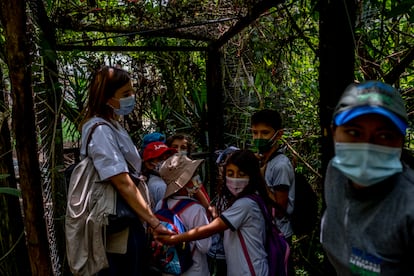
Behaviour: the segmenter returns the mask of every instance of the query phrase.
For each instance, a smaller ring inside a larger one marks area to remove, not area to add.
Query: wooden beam
[[[283,0],[263,0],[263,1],[255,5],[252,9],[250,13],[246,16],[240,19],[237,24],[236,24],[231,28],[222,36],[217,40],[211,43],[210,46],[212,48],[220,48],[232,38],[240,32],[245,28],[250,25],[249,24],[261,16],[264,12],[270,8],[274,7],[283,2]]]
[[[188,46],[101,46],[77,45],[61,44],[56,46],[57,51],[71,51],[75,50],[84,51],[110,52],[112,51],[115,52],[167,52],[172,51],[189,52],[202,51],[206,51],[209,49],[206,47]]]

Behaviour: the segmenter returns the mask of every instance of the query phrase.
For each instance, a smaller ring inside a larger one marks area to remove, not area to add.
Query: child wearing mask
[[[144,148],[143,155],[143,175],[147,178],[147,182],[151,204],[153,210],[158,202],[164,197],[167,186],[163,179],[160,177],[159,170],[162,164],[165,160],[176,152],[176,150],[168,147],[165,143],[161,142],[151,142]]]
[[[253,114],[251,118],[251,129],[253,141],[257,151],[256,153],[260,161],[262,173],[271,192],[272,198],[276,203],[283,208],[285,212],[281,212],[275,209],[276,224],[290,244],[293,233],[290,221],[285,214],[292,214],[294,206],[295,192],[295,178],[294,169],[290,160],[284,153],[284,147],[281,147],[280,140],[283,134],[282,121],[281,117],[278,111],[269,109],[263,109]]]
[[[227,275],[252,275],[246,259],[238,233],[240,232],[244,239],[246,246],[255,274],[261,276],[268,275],[268,266],[267,255],[265,247],[265,220],[257,203],[244,195],[257,194],[268,204],[272,203],[267,193],[266,184],[260,172],[259,162],[254,153],[248,150],[236,150],[228,159],[225,166],[225,191],[229,196],[229,207],[221,213],[222,214],[207,225],[197,227],[178,235],[173,235],[169,237],[165,235],[161,235],[157,236],[160,242],[168,244],[177,244],[182,242],[199,240],[224,231],[224,248],[226,253],[227,271]]]
[[[178,133],[168,137],[166,140],[166,144],[170,147],[176,149],[178,153],[189,156],[190,158],[192,150],[192,145],[190,137],[187,135],[182,133]]]
[[[197,170],[204,160],[190,160],[186,155],[175,154],[166,160],[162,165],[159,171],[160,175],[167,185],[164,199],[157,204],[156,209],[157,211],[163,206],[164,200],[169,208],[173,208],[181,200],[193,200],[197,203],[189,205],[178,215],[187,229],[192,229],[209,223],[206,213],[206,209],[194,198],[194,194],[199,190],[202,184],[198,181]],[[193,254],[193,265],[181,275],[188,276],[208,276],[209,272],[206,254],[211,246],[211,239],[206,237],[191,243],[191,247]]]
[[[142,141],[140,149],[140,154],[142,157],[145,147],[146,149],[147,145],[153,142],[161,142],[166,143],[166,139],[165,135],[159,132],[152,132],[144,135]]]
[[[192,159],[191,155],[193,146],[191,137],[189,135],[182,133],[177,133],[167,137],[166,142],[167,146],[176,150],[178,154],[184,155]],[[207,191],[203,185],[197,192],[196,197],[200,202],[204,206],[208,212],[208,214],[214,216],[216,210],[210,207],[210,197]],[[198,181],[202,182],[201,177]]]

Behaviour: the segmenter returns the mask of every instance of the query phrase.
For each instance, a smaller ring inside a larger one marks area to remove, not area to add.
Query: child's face
[[[186,190],[188,194],[188,196],[192,197],[193,195],[197,193],[200,188],[202,184],[198,175],[194,175],[191,180],[186,184]]]
[[[168,155],[164,154],[163,154],[161,156],[145,161],[144,162],[145,167],[149,170],[156,170],[161,164],[163,162],[168,158]]]
[[[249,183],[249,176],[242,171],[235,165],[230,163],[226,167],[226,186],[229,191],[233,196],[238,197],[240,193],[242,193],[246,187]]]
[[[251,128],[253,139],[266,139],[266,140],[270,139],[275,135],[276,131],[272,127],[268,125],[263,123],[259,123],[259,124],[252,125]]]
[[[184,152],[188,152],[188,141],[185,139],[175,139],[171,144],[171,148],[172,148],[176,149],[178,153]]]
[[[230,163],[226,167],[226,175],[227,177],[238,178],[249,178],[249,176],[242,171],[235,165]]]

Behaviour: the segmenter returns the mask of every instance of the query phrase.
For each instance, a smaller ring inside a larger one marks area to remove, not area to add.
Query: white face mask
[[[201,187],[202,183],[200,177],[197,175],[192,178],[193,187],[189,188],[190,187],[186,187],[187,192],[189,197],[193,197],[198,191]]]
[[[159,171],[161,167],[164,162],[165,161],[161,161],[157,163],[156,163],[153,170],[154,171],[159,173]]]
[[[241,193],[248,184],[249,182],[249,178],[235,178],[226,176],[226,185],[228,189],[232,194],[232,195],[237,196]]]
[[[401,148],[389,147],[366,143],[335,143],[335,156],[332,161],[332,165],[339,170],[352,181],[357,184],[367,187],[380,182],[397,173],[402,171],[402,164],[400,160],[402,150]]]

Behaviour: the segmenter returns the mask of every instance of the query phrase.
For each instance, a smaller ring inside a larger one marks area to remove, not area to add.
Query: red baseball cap
[[[147,161],[151,159],[157,158],[166,153],[171,155],[177,152],[174,148],[169,148],[165,143],[161,142],[151,142],[144,148],[143,157],[143,161]]]

